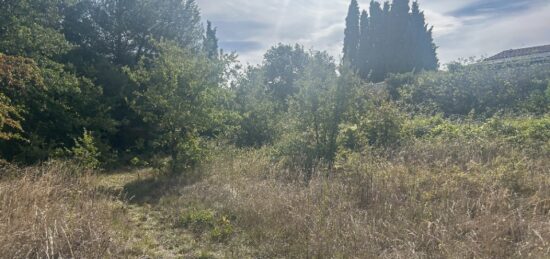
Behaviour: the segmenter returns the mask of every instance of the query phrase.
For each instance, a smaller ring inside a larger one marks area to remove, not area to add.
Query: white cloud
[[[231,42],[230,46],[235,46],[241,40],[245,51],[241,50],[239,54],[242,62],[260,63],[265,52],[268,48],[280,42],[290,44],[299,43],[308,48],[327,51],[338,58],[341,52],[345,18],[350,0],[227,0],[223,1],[197,0],[205,19],[211,20],[217,25],[222,46],[224,41]],[[440,46],[439,55],[443,63],[462,57],[489,55],[506,49],[541,44],[550,43],[550,32],[547,27],[550,14],[550,3],[537,0],[539,7],[529,9],[513,14],[487,16],[478,14],[455,16],[453,12],[468,7],[473,4],[488,3],[483,0],[419,0],[421,7],[425,12],[429,24],[433,25],[436,44]],[[369,0],[358,0],[361,8],[368,9]],[[495,0],[495,7],[509,2]],[[247,49],[244,46],[255,46]]]
[[[433,9],[431,10],[436,10],[441,13],[448,13],[465,7],[477,2],[481,2],[485,0],[418,0],[419,4],[424,8]]]
[[[550,44],[550,38],[549,21],[550,13],[550,3],[530,9],[515,15],[509,14],[503,16],[482,20],[465,25],[451,34],[435,38],[441,46],[440,53],[440,59],[447,61],[455,60],[461,57],[482,56],[490,56],[507,49],[527,47],[539,45]]]
[[[463,21],[459,18],[444,14],[439,12],[433,11],[430,9],[426,9],[424,10],[426,18],[430,25],[434,26],[433,32],[435,37],[450,34],[459,30],[463,25]]]

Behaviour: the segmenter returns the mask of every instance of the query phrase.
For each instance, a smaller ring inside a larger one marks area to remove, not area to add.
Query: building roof
[[[550,45],[545,45],[543,46],[531,47],[527,48],[517,49],[513,49],[504,51],[496,55],[486,59],[486,61],[491,61],[504,60],[508,59],[524,57],[541,54],[549,54],[550,56]]]

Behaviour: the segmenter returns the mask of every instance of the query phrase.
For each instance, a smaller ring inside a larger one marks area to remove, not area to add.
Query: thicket
[[[22,164],[32,164],[54,158],[75,156],[86,164],[105,167],[128,164],[153,165],[174,171],[186,168],[200,159],[203,139],[212,138],[220,134],[231,119],[227,106],[231,94],[226,87],[228,71],[234,63],[234,55],[222,54],[217,45],[216,30],[209,24],[205,33],[201,22],[199,10],[194,0],[178,1],[96,1],[92,0],[70,1],[59,0],[21,1],[1,1],[0,34],[0,152],[3,159]],[[81,141],[85,140],[89,147],[83,148]]]
[[[344,46],[344,60],[337,67],[326,53],[304,50],[301,46],[279,45],[268,50],[261,65],[249,68],[242,74],[235,87],[237,110],[242,119],[234,135],[234,143],[240,147],[254,147],[274,145],[277,159],[285,161],[291,166],[313,172],[320,165],[333,167],[336,155],[343,150],[358,152],[371,149],[389,150],[419,138],[442,136],[450,137],[459,135],[483,138],[490,135],[504,138],[527,134],[521,130],[545,132],[531,138],[542,143],[548,153],[547,118],[549,104],[550,64],[523,62],[506,63],[497,65],[480,62],[469,64],[456,62],[449,64],[445,71],[428,71],[438,67],[410,67],[404,70],[390,69],[378,80],[362,75],[357,62],[368,62],[369,58],[358,52],[362,35],[367,41],[378,40],[390,47],[404,42],[385,39],[378,34],[367,29],[373,26],[373,15],[385,13],[383,26],[409,31],[415,22],[425,30],[418,30],[415,38],[411,32],[399,34],[409,40],[419,40],[419,34],[424,34],[429,39],[430,31],[416,2],[410,8],[408,1],[396,1],[385,3],[382,11],[379,3],[371,2],[371,16],[363,15],[364,20],[359,20],[357,1],[352,1],[348,15]],[[391,60],[422,62],[431,55],[420,50],[406,49],[411,53],[420,54],[415,60],[404,54]],[[436,65],[435,48],[431,40],[426,40],[424,45],[426,49],[431,49]],[[522,121],[524,127],[515,127],[517,121]],[[493,127],[496,123],[502,123],[501,127]],[[370,83],[384,79],[382,83]]]
[[[486,118],[499,113],[517,115],[522,114],[543,115],[549,112],[549,92],[550,64],[531,63],[527,62],[506,63],[498,65],[479,63],[471,65],[463,65],[459,63],[450,64],[448,71],[430,72],[423,73],[417,76],[409,75],[394,76],[387,80],[388,84],[388,90],[391,94],[392,99],[402,102],[404,106],[408,106],[410,113],[421,112],[431,112],[425,107],[432,107],[434,113],[441,112],[447,117],[472,115],[476,117]]]
[[[447,71],[400,74],[392,75],[382,83],[374,84],[360,80],[347,66],[336,67],[326,60],[326,54],[313,51],[305,52],[306,62],[296,62],[288,57],[301,57],[305,54],[301,48],[281,45],[271,49],[268,53],[288,53],[277,56],[266,55],[264,64],[247,70],[237,87],[237,105],[252,108],[239,110],[242,118],[254,118],[241,120],[234,142],[241,147],[274,145],[276,157],[300,169],[312,170],[322,164],[331,167],[338,152],[346,150],[356,152],[373,149],[389,150],[419,139],[426,139],[462,137],[492,139],[506,139],[516,144],[539,143],[531,146],[548,153],[549,131],[548,109],[550,104],[548,96],[550,81],[550,64],[512,63],[498,66],[481,63],[470,65],[452,63]],[[286,101],[273,97],[273,91],[268,86],[273,82],[294,82],[283,89],[295,89],[286,93]],[[269,64],[280,62],[274,58],[284,58],[289,67],[286,71],[304,71],[299,73],[281,72],[274,74],[268,68]],[[287,110],[276,108],[288,106]],[[248,143],[241,140],[255,140]]]
[[[338,154],[347,150],[358,152],[371,149],[388,150],[421,138],[455,134],[484,136],[494,134],[504,137],[525,136],[531,141],[547,142],[548,112],[550,100],[550,64],[522,62],[501,65],[483,64],[451,64],[446,71],[423,71],[416,66],[384,72],[385,82],[374,84],[369,81],[379,81],[363,76],[353,60],[370,61],[349,48],[361,47],[361,35],[368,42],[397,43],[396,36],[419,42],[421,34],[425,36],[424,44],[435,50],[418,4],[400,0],[385,4],[371,3],[371,16],[365,15],[363,20],[349,16],[344,59],[340,64],[325,52],[304,49],[301,45],[277,45],[268,50],[261,64],[242,69],[236,63],[234,54],[225,54],[219,50],[215,27],[209,22],[204,30],[195,1],[91,1],[42,0],[38,1],[3,1],[2,6],[8,11],[0,13],[0,153],[3,159],[16,163],[31,164],[53,158],[72,157],[89,167],[107,167],[121,165],[152,166],[174,172],[182,172],[204,159],[206,142],[215,140],[242,147],[274,146],[275,157],[290,166],[312,172],[320,166],[333,168]],[[368,29],[376,25],[374,14],[381,11],[385,22],[377,24],[392,28],[391,38],[384,38]],[[407,65],[414,60],[420,62],[425,53],[411,48],[409,52],[423,54],[415,59],[402,58]],[[356,2],[352,2],[349,14],[358,14]],[[390,74],[411,70],[415,73]],[[490,127],[497,122],[503,125]]]

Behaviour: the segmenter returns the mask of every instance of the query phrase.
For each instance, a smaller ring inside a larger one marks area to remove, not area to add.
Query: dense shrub
[[[446,119],[441,116],[429,117],[417,117],[403,121],[402,136],[409,141],[419,139],[431,140],[434,139],[444,139],[448,140],[457,139],[480,139],[497,141],[536,151],[548,152],[550,137],[550,123],[548,115],[541,117],[507,117],[495,116],[487,120],[479,121],[469,119],[461,120],[454,120]]]
[[[375,108],[375,110],[369,112],[361,123],[359,127],[367,139],[369,145],[380,147],[390,147],[399,144],[401,137],[401,131],[403,119],[397,109],[386,103],[385,105]]]
[[[490,116],[500,111],[504,111],[517,113],[526,112],[537,114],[548,112],[548,99],[545,95],[550,78],[550,66],[546,64],[514,63],[499,65],[481,63],[464,66],[460,66],[448,71],[430,72],[422,73],[413,80],[388,80],[391,92],[398,92],[394,89],[399,88],[399,97],[408,109],[412,111],[421,111],[421,107],[432,107],[435,112],[441,112],[446,116],[459,115],[466,116],[472,112],[478,116]],[[401,84],[396,86],[396,82],[401,82]]]

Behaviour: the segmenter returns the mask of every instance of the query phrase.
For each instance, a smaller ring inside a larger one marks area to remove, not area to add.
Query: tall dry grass
[[[204,173],[203,180],[183,178],[155,188],[170,189],[139,208],[159,215],[157,231],[168,231],[161,243],[176,249],[174,254],[194,256],[211,255],[224,258],[550,258],[550,161],[545,153],[535,153],[495,141],[456,139],[421,141],[387,152],[341,153],[333,171],[318,169],[309,182],[304,182],[304,174],[284,168],[272,158],[270,150],[237,150],[225,148],[216,153],[214,159],[195,171]],[[119,240],[124,236],[114,224],[127,221],[123,211],[117,209],[114,194],[97,190],[97,178],[68,163],[51,163],[40,166],[25,168],[4,167],[0,169],[0,258],[90,258],[137,257],[147,253],[148,246],[135,253],[129,253]],[[151,225],[128,225],[142,228],[135,233],[146,233]],[[185,224],[206,233],[186,233]],[[142,187],[125,184],[132,187],[138,191]],[[143,236],[134,236],[137,243]]]
[[[206,180],[176,191],[178,200],[169,199],[170,208],[165,207],[166,213],[175,216],[196,209],[209,209],[231,217],[236,230],[234,241],[227,244],[236,247],[254,247],[253,257],[315,258],[550,258],[550,161],[544,156],[534,156],[497,142],[460,141],[456,140],[412,144],[390,154],[348,154],[340,158],[336,171],[330,172],[320,170],[309,183],[304,183],[298,172],[291,172],[274,164],[267,151],[223,151],[223,156],[215,160],[204,169],[208,176]]]
[[[0,229],[0,257],[5,258],[104,258],[112,256],[116,248],[114,243],[113,234],[109,228],[115,212],[109,205],[108,198],[96,190],[91,183],[94,178],[85,173],[79,168],[69,163],[55,162],[39,166],[25,168],[3,167],[0,172]]]

